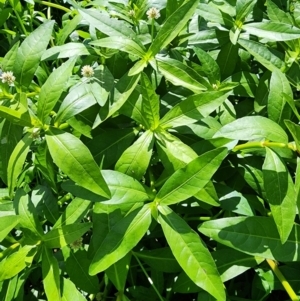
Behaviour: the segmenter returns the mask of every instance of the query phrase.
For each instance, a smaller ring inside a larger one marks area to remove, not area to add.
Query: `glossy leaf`
[[[186,24],[194,13],[196,9],[199,2],[198,0],[192,0],[185,3],[176,10],[165,22],[158,33],[151,45],[146,56],[150,58],[155,56],[158,52],[164,48],[177,36]]]
[[[287,240],[293,227],[296,213],[296,203],[295,192],[293,182],[288,170],[281,158],[274,151],[269,148],[266,148],[266,156],[263,167],[263,172],[265,187],[266,194],[271,210],[273,216],[283,245]]]
[[[16,60],[18,50],[20,43],[19,41],[15,43],[11,48],[5,55],[2,61],[1,62],[1,66],[3,71],[12,71],[14,66],[15,58]]]
[[[64,63],[58,68],[51,73],[47,80],[41,88],[41,90],[39,94],[39,98],[37,112],[37,117],[43,122],[45,122],[47,117],[54,107],[57,101],[59,100],[60,96],[65,88],[65,83],[72,74],[72,70],[77,59],[71,59]]]
[[[160,124],[161,127],[165,128],[182,126],[194,123],[201,119],[210,115],[214,111],[227,99],[228,95],[224,92],[217,92],[214,91],[210,92],[204,92],[198,95],[194,95],[190,96],[169,110],[167,114],[161,119]]]
[[[76,241],[77,240],[85,233],[89,230],[92,224],[90,223],[73,223],[75,224],[71,224],[63,226],[53,229],[42,237],[43,241],[47,247],[48,248],[61,248]]]
[[[160,223],[167,241],[175,257],[185,272],[191,279],[194,283],[212,295],[219,300],[226,300],[225,294],[222,282],[214,262],[207,248],[196,233],[190,228],[186,222],[170,209],[165,206],[159,206],[160,215],[159,215],[158,220]]]
[[[32,138],[31,138],[29,133],[23,137],[16,146],[13,151],[9,159],[7,173],[8,182],[9,194],[11,197],[13,194],[14,189],[17,185],[17,180],[22,171],[30,146],[32,142]]]
[[[0,242],[2,241],[19,222],[19,216],[15,215],[9,215],[5,216],[1,216],[0,219]]]
[[[122,258],[139,242],[146,232],[151,222],[151,211],[148,205],[146,205],[141,208],[136,209],[120,220],[112,227],[103,240],[101,244],[97,249],[91,263],[89,271],[90,275],[94,275],[106,269],[113,264]]]
[[[63,279],[62,292],[62,296],[61,300],[64,301],[85,301],[86,299],[77,289],[73,282],[68,279],[64,278],[61,278]]]
[[[238,119],[222,127],[214,136],[214,138],[221,137],[232,139],[244,140],[248,141],[251,140],[260,140],[265,139],[278,142],[287,143],[288,139],[287,135],[283,129],[277,124],[273,121],[264,117],[260,116],[247,116]]]
[[[51,20],[41,25],[34,31],[24,40],[19,48],[14,65],[14,73],[17,79],[18,84],[26,88],[28,87],[32,80],[35,72],[38,66],[43,53],[48,45],[52,32],[55,21]]]
[[[223,160],[227,155],[227,149],[220,148],[205,153],[195,159],[189,163],[184,167],[176,171],[165,183],[159,191],[155,199],[156,202],[163,205],[175,204],[187,199],[195,194],[208,183],[211,178],[216,171],[219,167]]]
[[[86,146],[77,138],[73,135],[51,127],[48,131],[46,138],[50,153],[56,165],[73,180],[83,187],[99,195],[109,198],[110,194],[109,190],[104,180],[96,163]]]
[[[250,0],[237,0],[236,7],[236,20],[243,22],[246,18],[251,12],[256,4],[256,1]]]
[[[279,8],[273,1],[269,0],[266,1],[267,6],[267,10],[268,16],[269,17],[271,21],[276,22],[288,24],[293,25],[293,21],[290,15]]]
[[[275,222],[272,218],[255,216],[256,217],[238,217],[222,218],[217,220],[204,222],[198,229],[201,233],[220,243],[244,253],[265,258],[273,259],[284,262],[290,261],[299,260],[299,225],[294,225],[291,233],[287,241],[282,245]]]
[[[300,126],[298,125],[297,125],[289,120],[285,120],[284,122],[294,139],[297,149],[300,150]]]
[[[139,181],[145,173],[147,168],[149,164],[152,153],[153,141],[153,133],[148,130],[141,135],[134,143],[133,145],[126,149],[117,162],[115,168],[117,171],[122,172],[133,177]]]
[[[43,283],[46,295],[48,300],[56,300],[60,301],[61,299],[60,283],[59,266],[57,261],[52,252],[52,250],[50,250],[45,247],[43,247],[42,260],[42,265]]]

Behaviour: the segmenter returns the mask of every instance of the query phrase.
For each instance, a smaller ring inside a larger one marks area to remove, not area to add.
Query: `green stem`
[[[68,13],[72,12],[71,11],[71,10],[63,6],[53,3],[47,1],[43,1],[35,0],[36,3],[39,3],[47,6],[56,8],[64,11]]]
[[[68,193],[67,194],[58,200],[58,205],[61,206],[66,202],[70,200],[71,199],[71,195],[72,194]]]
[[[292,288],[289,283],[285,278],[278,267],[275,261],[274,261],[270,259],[266,259],[267,262],[271,268],[274,273],[277,277],[288,294],[291,300],[294,301],[299,301],[299,299],[298,297]]]
[[[133,255],[137,261],[143,272],[151,285],[156,293],[160,300],[160,301],[164,301],[163,297],[160,294],[158,290],[152,280],[149,276],[147,272],[144,268],[138,257],[136,256],[134,252],[132,252]]]
[[[153,43],[154,37],[154,19],[152,19],[151,22],[151,40]]]
[[[262,141],[260,142],[250,142],[243,144],[238,145],[233,148],[234,153],[235,152],[246,149],[256,148],[271,147],[288,148],[294,151],[296,151],[295,147],[292,143],[284,144],[286,143],[272,142],[266,141]]]
[[[17,11],[15,10],[14,9],[15,14],[22,29],[23,33],[27,36],[28,35],[23,23]]]

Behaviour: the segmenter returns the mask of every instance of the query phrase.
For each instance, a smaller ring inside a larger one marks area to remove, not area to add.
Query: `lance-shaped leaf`
[[[43,234],[43,230],[40,223],[38,219],[38,215],[36,209],[33,204],[28,194],[22,189],[17,189],[14,201],[16,206],[17,206],[17,212],[20,218],[20,225],[21,227],[34,233],[37,237],[41,238]]]
[[[135,88],[139,80],[140,76],[141,75],[137,74],[139,75],[129,76],[127,72],[116,84],[112,94],[112,98],[107,102],[105,107],[104,108],[105,110],[102,109],[97,116],[93,126],[93,128],[97,127],[97,126],[108,118],[120,109],[129,97]]]
[[[151,158],[153,145],[154,141],[154,136],[152,131],[148,130],[141,135],[130,147],[126,149],[117,162],[115,168],[117,171],[122,172],[131,176],[139,180],[140,180],[146,171],[148,167]]]
[[[194,283],[203,289],[208,292],[218,300],[226,300],[223,284],[213,259],[209,251],[195,231],[190,228],[186,222],[170,209],[166,206],[159,206],[160,215],[159,215],[158,220],[160,223],[167,241],[176,259],[185,272],[191,279]]]
[[[157,57],[157,61],[151,60],[150,62],[154,68],[158,67],[159,72],[170,82],[177,86],[182,86],[196,93],[200,93],[210,88],[210,84],[203,78],[192,68],[175,59],[164,57]]]
[[[282,10],[272,1],[271,0],[267,0],[266,2],[267,8],[267,13],[270,20],[276,22],[280,23],[284,23],[292,25],[294,24],[293,19],[289,13]]]
[[[204,92],[198,95],[194,95],[190,96],[176,105],[164,115],[160,122],[160,126],[164,128],[170,128],[176,127],[183,126],[194,123],[203,118],[208,116],[220,106],[227,98],[228,94],[224,92],[213,91],[209,92]]]
[[[42,267],[43,283],[46,295],[48,300],[54,300],[61,301],[60,283],[59,266],[57,261],[52,252],[53,251],[49,249],[44,246],[43,248],[42,257]]]
[[[142,58],[145,56],[146,51],[142,44],[140,45],[132,39],[118,36],[113,36],[109,37],[98,40],[93,41],[88,44],[108,48],[115,49],[126,52],[137,57]]]
[[[143,99],[142,102],[142,114],[146,119],[148,124],[148,128],[152,130],[155,130],[159,124],[159,117],[160,119],[159,112],[159,98],[157,94],[156,94],[152,85],[149,79],[145,73],[142,73],[141,78],[141,91]]]
[[[284,120],[285,124],[293,137],[298,151],[300,151],[300,126],[296,124],[289,120]]]
[[[256,0],[237,0],[236,7],[236,20],[243,22],[245,19],[251,12],[256,4]]]
[[[274,151],[269,148],[266,148],[266,157],[263,166],[264,187],[268,201],[270,205],[271,211],[277,227],[282,243],[285,243],[288,238],[293,227],[296,213],[296,199],[293,181],[286,166],[280,157]]]
[[[300,200],[300,160],[298,156],[297,161],[297,166],[295,174],[295,187],[296,199],[298,210],[298,214],[299,216]]]
[[[270,50],[269,48],[262,44],[251,40],[247,40],[245,39],[239,38],[238,43],[247,50],[250,54],[254,56],[255,59],[269,70],[272,71],[283,68],[285,65],[284,58],[283,54],[275,49]]]
[[[48,248],[61,248],[76,241],[77,240],[85,233],[91,228],[92,223],[75,223],[56,228],[51,230],[51,231],[44,235],[43,240],[43,241],[47,247]]]
[[[300,257],[299,240],[300,242],[300,226],[294,225],[293,229],[286,243],[282,244],[276,225],[273,219],[268,217],[229,217],[205,222],[197,228],[198,230],[205,235],[220,243],[250,255],[276,260],[284,262],[291,261],[298,261]]]
[[[162,205],[175,204],[187,199],[192,196],[196,194],[202,188],[207,184],[221,164],[223,160],[227,155],[228,150],[225,148],[217,148],[219,149],[212,150],[205,153],[193,160],[184,167],[176,171],[165,183],[159,191],[155,199],[156,202]]]
[[[16,77],[16,81],[22,88],[22,86],[26,88],[28,87],[32,80],[35,72],[38,67],[41,57],[47,46],[49,42],[52,33],[53,27],[55,22],[53,20],[44,23],[41,25],[34,31],[24,40],[19,48],[14,65],[14,73]]]
[[[5,55],[2,60],[1,63],[2,70],[7,72],[8,71],[12,71],[14,66],[15,61],[17,56],[18,48],[19,50],[20,41],[17,41],[12,47]]]
[[[286,41],[300,38],[300,29],[294,26],[287,24],[277,22],[273,22],[271,21],[269,22],[263,22],[244,24],[242,27],[243,31],[244,30],[248,33],[254,35],[258,37],[276,41]]]
[[[71,134],[54,128],[47,130],[46,139],[49,150],[55,164],[67,175],[74,181],[83,187],[95,193],[108,198],[110,197],[110,193],[97,165],[88,149],[78,138]]]
[[[287,143],[288,141],[288,137],[284,130],[275,122],[267,118],[260,116],[247,116],[238,119],[222,127],[214,136],[214,138],[221,137],[232,139],[245,140],[245,141],[254,140],[269,140],[278,142]]]
[[[269,88],[268,105],[268,117],[272,120],[279,124],[282,124],[284,119],[290,119],[291,115],[291,110],[290,106],[286,102],[286,98],[284,94],[288,95],[288,97],[293,97],[293,93],[289,82],[285,75],[279,70],[274,70],[271,76]]]
[[[39,98],[37,108],[37,117],[43,122],[45,122],[48,115],[54,107],[65,87],[65,84],[71,75],[72,74],[72,70],[77,59],[70,59],[64,63],[58,68],[51,73],[47,80],[43,85],[39,94]]]
[[[151,211],[149,205],[146,205],[141,208],[136,209],[123,218],[118,221],[114,225],[107,234],[100,245],[98,247],[92,260],[89,271],[90,275],[94,275],[106,269],[113,264],[125,256],[141,239],[149,228],[151,221]]]
[[[180,33],[183,28],[187,23],[194,13],[200,0],[192,0],[188,1],[177,9],[166,21],[161,28],[151,45],[148,51],[146,56],[150,58],[155,56],[158,52],[164,48]]]
[[[0,282],[13,277],[26,268],[27,264],[26,259],[27,254],[36,246],[26,245],[22,247],[21,247],[13,253],[4,259],[1,260],[0,265]]]
[[[7,174],[9,193],[10,196],[14,195],[13,194],[14,188],[15,188],[17,184],[17,180],[22,171],[30,146],[32,142],[32,139],[29,133],[22,138],[16,146],[11,155],[8,163]]]
[[[89,83],[85,82],[75,87],[69,93],[63,101],[55,118],[55,122],[61,123],[78,114],[92,106],[96,104],[98,96],[97,95],[97,90],[98,83]]]
[[[99,289],[99,281],[97,276],[90,276],[88,273],[90,262],[87,255],[87,250],[81,249],[75,251],[71,249],[67,246],[61,249],[63,255],[65,263],[65,267],[68,275],[73,282],[76,286],[89,293],[97,293]]]
[[[62,280],[63,280],[62,291],[62,301],[86,301],[86,299],[82,294],[77,288],[73,282],[63,277]]]
[[[1,216],[0,219],[0,242],[2,241],[19,222],[19,216],[15,215],[9,215],[5,216]]]
[[[1,143],[0,152],[0,175],[3,182],[7,185],[7,168],[9,160],[10,157],[14,149],[18,143],[21,139],[22,138],[23,128],[13,123],[6,119],[3,122],[2,126],[2,130],[0,132],[0,139]]]

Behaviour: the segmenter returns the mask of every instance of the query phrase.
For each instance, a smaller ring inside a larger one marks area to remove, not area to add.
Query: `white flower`
[[[135,18],[135,11],[134,10],[130,10],[128,13],[129,17],[133,18],[134,16]]]
[[[87,77],[88,78],[93,76],[94,75],[94,71],[92,67],[90,65],[87,65],[83,66],[81,70],[81,74],[83,77]]]
[[[12,71],[6,71],[8,72],[3,72],[0,77],[2,81],[2,83],[7,83],[11,86],[12,86],[16,78],[14,77],[16,76],[14,76]]]
[[[160,17],[160,13],[158,9],[154,7],[153,7],[149,9],[146,13],[149,19],[158,19]]]

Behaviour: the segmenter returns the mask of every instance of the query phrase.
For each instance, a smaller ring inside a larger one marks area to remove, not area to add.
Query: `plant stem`
[[[23,23],[17,11],[16,10],[14,11],[20,25],[24,34],[27,36],[28,35]]]
[[[153,282],[149,276],[147,272],[144,268],[138,257],[136,256],[134,252],[132,252],[133,255],[137,261],[143,272],[151,285],[159,298],[162,301],[164,301],[163,297],[160,294],[158,290]]]
[[[233,151],[236,152],[240,150],[248,149],[253,148],[273,147],[286,148],[288,148],[294,151],[296,151],[296,150],[292,143],[288,143],[288,144],[276,142],[263,141],[261,142],[250,142],[243,144],[238,145],[233,148]]]
[[[71,10],[63,6],[53,3],[47,1],[43,1],[35,0],[36,3],[39,3],[47,6],[56,8],[64,11],[68,13],[72,12],[71,11]]]
[[[292,301],[299,301],[299,299],[298,297],[292,288],[289,283],[285,278],[283,274],[282,274],[275,261],[270,259],[266,259],[267,262],[271,268],[274,273],[277,277],[288,294]]]
[[[152,19],[151,22],[151,40],[153,43],[154,37],[154,19]]]

